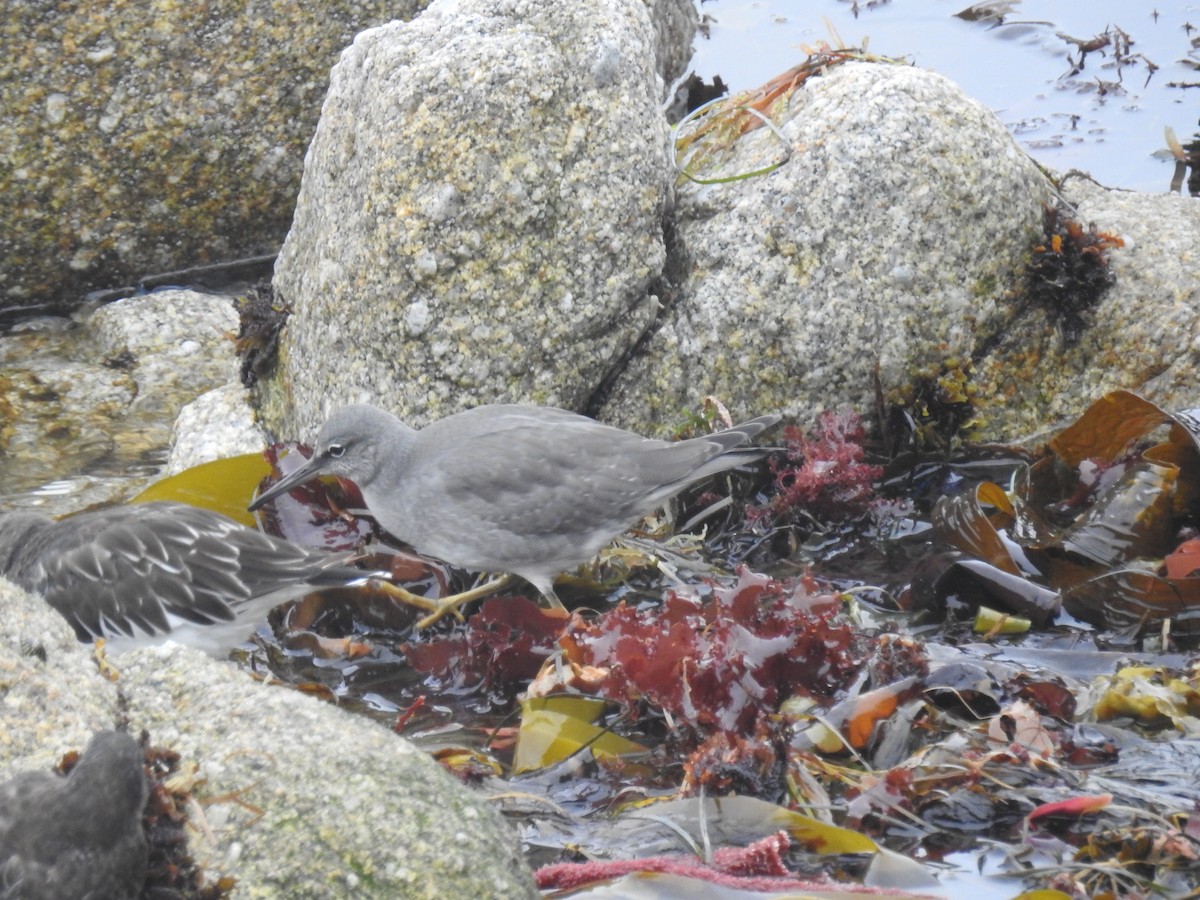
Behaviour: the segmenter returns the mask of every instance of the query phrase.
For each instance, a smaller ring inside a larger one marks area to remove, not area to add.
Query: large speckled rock
[[[670,186],[652,14],[664,15],[681,0],[650,6],[640,0],[547,3],[540,0],[436,2],[410,23],[394,23],[360,34],[332,73],[330,90],[308,158],[294,223],[276,266],[275,289],[293,307],[276,376],[265,389],[265,421],[281,435],[310,435],[331,404],[367,399],[401,413],[417,424],[484,401],[519,400],[579,408],[636,341],[653,315],[652,287],[665,262],[662,220]]]
[[[1051,187],[993,114],[943,77],[908,66],[849,62],[811,78],[771,111],[780,133],[760,127],[718,149],[695,173],[707,179],[758,171],[781,159],[784,164],[767,173],[713,185],[682,182],[678,188],[677,231],[682,285],[652,336],[617,381],[601,418],[648,433],[710,393],[724,401],[738,417],[776,410],[809,422],[824,408],[845,405],[864,412],[874,408],[876,371],[886,391],[909,382],[919,370],[953,356],[967,357],[1003,318],[999,303],[1038,232]]]
[[[0,27],[0,107],[5,111],[0,141],[0,291],[5,306],[72,305],[84,290],[129,282],[136,275],[274,251],[286,232],[299,183],[303,154],[316,122],[330,67],[357,30],[415,12],[420,0],[331,0],[319,3],[279,3],[272,0],[214,0],[204,3],[167,2],[19,0],[6,3]]]
[[[489,805],[402,738],[372,722],[286,688],[261,684],[232,666],[183,647],[150,648],[110,658],[120,676],[115,683],[104,679],[65,621],[42,600],[0,580],[0,699],[5,725],[0,730],[0,771],[49,770],[67,750],[83,748],[94,731],[111,727],[124,715],[134,735],[146,728],[154,744],[180,752],[182,768],[198,767],[194,794],[203,805],[205,820],[193,833],[188,849],[211,876],[233,875],[238,881],[232,897],[527,898],[539,897],[512,832]]]
[[[1076,209],[1078,222],[1121,237],[1126,246],[1109,251],[1109,262],[1115,281],[1085,316],[1078,340],[1073,343],[1046,308],[1028,307],[980,361],[976,381],[982,398],[987,398],[985,436],[1010,439],[1047,431],[1078,416],[1092,400],[1113,389],[1130,389],[1172,411],[1200,404],[1200,204],[1194,198],[1107,190],[1085,177],[1067,176],[1063,192]]]

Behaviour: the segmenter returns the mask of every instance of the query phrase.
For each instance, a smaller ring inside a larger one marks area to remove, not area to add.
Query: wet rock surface
[[[186,291],[165,291],[114,302],[91,313],[81,312],[73,319],[46,319],[39,328],[0,337],[0,412],[0,445],[6,492],[10,498],[41,489],[39,497],[19,500],[19,505],[33,504],[52,514],[71,511],[91,503],[125,498],[137,491],[128,484],[131,475],[146,481],[155,476],[164,461],[173,419],[181,407],[206,392],[238,380],[238,365],[233,342],[239,323],[231,297]],[[63,482],[50,491],[44,486],[61,478]]]

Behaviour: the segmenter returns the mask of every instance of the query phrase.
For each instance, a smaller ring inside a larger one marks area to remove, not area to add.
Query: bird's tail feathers
[[[714,442],[718,444],[727,452],[750,442],[760,433],[774,426],[781,420],[781,416],[777,414],[771,414],[758,417],[725,430],[694,439],[700,441]]]

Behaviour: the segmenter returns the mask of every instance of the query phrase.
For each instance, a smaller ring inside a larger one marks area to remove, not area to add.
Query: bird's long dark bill
[[[285,477],[259,496],[249,505],[248,510],[252,512],[260,508],[268,502],[294,488],[316,477],[320,474],[323,461],[320,457],[314,457],[294,472]]]

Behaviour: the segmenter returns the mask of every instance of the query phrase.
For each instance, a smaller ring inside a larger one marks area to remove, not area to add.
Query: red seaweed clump
[[[461,689],[481,688],[503,690],[523,686],[535,676],[551,652],[566,620],[561,612],[545,610],[525,597],[495,596],[484,601],[479,611],[469,618],[465,626],[444,637],[405,644],[405,654],[412,668],[438,678],[445,686]]]
[[[709,735],[754,736],[761,717],[775,713],[784,699],[800,694],[827,699],[845,688],[861,666],[855,631],[838,616],[840,605],[836,595],[820,592],[809,578],[782,582],[741,569],[738,582],[729,588],[714,588],[704,600],[690,592],[671,592],[661,607],[642,610],[621,604],[589,623],[576,614],[560,640],[566,661],[574,670],[590,672],[590,693],[627,704],[643,700],[664,711],[678,727],[688,726],[701,741]]]
[[[785,861],[785,856],[792,843],[786,831],[782,830],[743,847],[722,847],[714,850],[710,862],[678,856],[660,856],[610,860],[591,860],[581,863],[563,863],[541,867],[534,875],[541,891],[558,891],[569,890],[631,874],[664,873],[714,885],[727,891],[740,894],[746,891],[763,892],[828,890],[828,883],[822,880],[808,881],[793,876]]]
[[[777,520],[795,518],[799,512],[823,522],[839,522],[857,518],[866,513],[875,496],[874,485],[882,475],[882,468],[864,462],[864,427],[857,413],[826,411],[820,415],[816,428],[811,435],[795,425],[785,428],[786,451],[770,458],[777,494],[768,506],[750,510],[751,519],[772,517]]]

